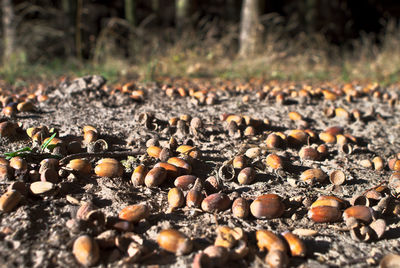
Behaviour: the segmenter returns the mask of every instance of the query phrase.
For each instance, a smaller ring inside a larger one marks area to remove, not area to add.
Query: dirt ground
[[[397,105],[391,106],[383,97],[377,98],[367,94],[356,98],[350,103],[343,96],[333,101],[317,98],[302,98],[287,96],[284,103],[276,102],[275,98],[260,100],[254,92],[262,90],[262,85],[255,84],[242,92],[235,90],[237,83],[228,83],[228,90],[215,90],[216,102],[210,105],[198,105],[191,96],[169,98],[162,89],[163,84],[150,83],[143,86],[144,100],[140,102],[132,100],[128,95],[118,92],[112,94],[99,88],[101,81],[85,81],[71,85],[67,83],[47,90],[48,100],[36,104],[36,111],[18,113],[12,121],[21,123],[24,130],[30,127],[44,125],[58,129],[61,138],[68,139],[75,137],[82,138],[82,127],[86,125],[96,126],[101,138],[107,141],[110,151],[146,149],[146,140],[157,137],[163,145],[174,135],[180,144],[193,143],[202,153],[202,158],[193,163],[193,174],[204,180],[209,176],[216,175],[219,167],[226,161],[252,147],[261,147],[262,154],[253,160],[257,175],[254,183],[247,185],[238,185],[237,180],[223,181],[222,191],[232,198],[239,196],[252,200],[264,193],[275,193],[281,196],[286,207],[283,216],[275,219],[257,219],[251,216],[245,219],[235,218],[230,210],[213,214],[185,208],[179,208],[168,214],[167,193],[174,183],[168,182],[157,188],[133,187],[130,181],[131,170],[122,177],[110,179],[93,176],[72,179],[64,178],[58,184],[61,190],[54,195],[40,196],[28,194],[13,211],[0,214],[0,262],[2,267],[72,267],[78,265],[72,252],[73,241],[80,235],[88,234],[94,237],[107,228],[100,230],[83,225],[75,229],[67,227],[67,222],[74,217],[79,206],[66,198],[70,196],[79,201],[92,201],[108,218],[117,217],[120,210],[128,205],[146,202],[151,208],[150,217],[134,225],[134,232],[142,238],[150,253],[135,264],[123,263],[128,254],[114,247],[102,249],[97,267],[140,266],[159,266],[178,267],[191,266],[196,253],[214,243],[217,225],[243,228],[247,233],[250,252],[247,257],[222,265],[233,267],[263,267],[265,252],[258,252],[255,230],[266,229],[276,233],[303,228],[317,230],[317,235],[302,238],[307,248],[306,258],[291,257],[289,267],[377,267],[383,255],[400,252],[400,223],[397,216],[392,214],[384,215],[387,226],[384,235],[379,239],[367,242],[353,240],[344,221],[333,223],[315,223],[307,217],[306,201],[314,201],[321,195],[334,195],[346,200],[378,185],[386,183],[393,172],[386,167],[382,172],[360,166],[360,160],[381,156],[385,160],[399,152],[400,131],[400,111]],[[329,155],[322,161],[300,160],[298,154],[299,148],[286,148],[278,151],[265,148],[265,138],[273,131],[280,131],[288,134],[290,130],[300,128],[299,124],[288,117],[290,111],[297,111],[315,132],[319,133],[331,126],[339,126],[359,140],[353,146],[353,154],[342,153],[337,144],[329,144]],[[194,241],[194,251],[182,257],[160,250],[156,242],[157,234],[166,228],[178,229]],[[256,136],[230,136],[225,124],[220,117],[223,113],[245,115],[258,119],[269,119],[269,124],[257,129]],[[343,185],[334,188],[329,181],[312,185],[299,182],[299,174],[308,167],[319,167],[328,174],[335,170],[343,170],[347,177]],[[185,134],[175,133],[175,128],[167,126],[170,117],[179,117],[184,114],[201,118],[204,125],[196,135],[190,130]],[[25,133],[0,140],[1,154],[33,144]],[[348,120],[336,117],[329,118],[323,113],[326,107],[341,107],[349,111],[357,108],[362,114],[362,120]],[[285,156],[291,167],[278,173],[265,166],[265,157],[272,152]],[[1,181],[0,193],[4,193],[13,180],[22,180],[29,186],[33,181],[28,176]],[[150,113],[154,115],[155,130],[140,122],[139,114]],[[383,94],[387,92],[394,97],[397,87],[375,89]],[[194,81],[189,85],[181,84],[186,89],[199,87],[207,82]],[[143,157],[133,157],[133,167],[139,164]],[[38,164],[29,161],[29,169],[38,169]],[[222,88],[221,82],[214,81],[214,89]],[[292,89],[300,89],[303,85],[294,85]],[[245,95],[249,96],[248,102],[242,101]],[[146,160],[149,164],[155,164],[156,160]],[[98,159],[90,158],[93,165]]]

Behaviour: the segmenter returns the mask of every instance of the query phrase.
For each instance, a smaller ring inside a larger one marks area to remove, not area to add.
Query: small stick
[[[135,156],[140,155],[145,153],[145,150],[136,149],[135,150],[127,151],[120,151],[106,152],[86,153],[82,153],[72,154],[65,157],[60,160],[60,164],[62,165],[69,161],[73,159],[90,157],[97,158],[103,157],[117,158],[121,158],[131,156]]]

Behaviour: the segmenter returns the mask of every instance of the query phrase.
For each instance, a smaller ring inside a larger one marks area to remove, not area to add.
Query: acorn
[[[230,199],[226,194],[222,193],[216,193],[208,196],[202,201],[201,206],[202,210],[206,212],[223,211],[228,209],[231,203]]]
[[[306,247],[302,240],[298,237],[292,233],[288,231],[286,231],[282,233],[282,235],[286,241],[289,246],[291,256],[296,257],[305,257],[306,255]]]
[[[281,200],[281,199],[278,195],[274,194],[265,194],[258,197],[252,202],[250,206],[250,210],[253,216],[257,218],[262,218],[271,219],[280,217],[283,213],[285,209],[285,207]]]
[[[246,150],[245,155],[247,157],[250,159],[254,159],[260,156],[262,152],[261,153],[261,148],[257,147],[252,147],[254,148],[250,148]]]
[[[265,258],[265,262],[272,268],[280,268],[287,267],[289,263],[289,259],[286,252],[278,250],[274,250],[269,251]]]
[[[78,173],[84,175],[88,175],[91,173],[92,169],[90,162],[84,159],[73,159],[68,163],[67,168],[69,168]]]
[[[30,189],[33,194],[38,195],[45,194],[49,194],[53,192],[54,189],[55,191],[55,186],[53,183],[45,181],[36,181],[38,182],[34,182],[30,185]]]
[[[17,124],[15,124],[9,121],[5,121],[0,123],[0,137],[10,137],[16,135]]]
[[[243,155],[237,155],[239,156],[235,156],[233,160],[232,164],[235,169],[242,169],[246,167],[247,165],[247,160],[245,156]]]
[[[328,176],[327,175],[325,172],[318,168],[312,168],[314,169],[309,169],[303,172],[302,173],[300,176],[300,180],[309,184],[313,184],[316,182],[317,182],[321,183],[325,181]]]
[[[83,125],[83,129],[82,127],[84,133],[89,131],[93,131],[97,133],[100,132],[93,126],[89,125],[85,125],[84,127]]]
[[[118,177],[122,177],[123,173],[124,170],[122,165],[118,160],[110,158],[105,158],[101,160],[100,160],[94,170],[96,175],[103,177],[113,178]]]
[[[190,253],[192,251],[193,245],[192,241],[179,231],[172,229],[166,229],[161,231],[158,235],[157,240],[158,245],[163,249],[169,252],[175,253],[178,256]]]
[[[274,250],[278,250],[283,252],[287,252],[287,247],[284,241],[278,236],[272,232],[267,230],[257,230],[256,233],[257,244],[260,250],[264,252],[265,249],[269,251]]]
[[[281,136],[280,136],[275,133],[272,133],[268,135],[266,140],[265,141],[266,144],[268,148],[272,149],[276,149],[284,147],[285,143]]]
[[[250,210],[250,206],[248,201],[245,199],[241,197],[235,199],[232,205],[232,213],[234,217],[242,218],[247,218],[249,214]]]
[[[340,107],[335,109],[335,115],[337,118],[341,118],[347,120],[349,120],[351,118],[351,114],[345,109]]]
[[[162,148],[158,146],[151,146],[147,148],[146,151],[148,155],[154,158],[157,158],[158,159],[162,150]]]
[[[275,170],[279,169],[283,169],[285,165],[284,160],[279,156],[275,154],[269,154],[266,159],[266,164],[270,167]]]
[[[329,179],[332,184],[335,185],[340,185],[344,183],[346,179],[346,176],[344,172],[340,170],[336,170],[330,173],[332,174],[329,175]]]
[[[316,201],[311,204],[310,208],[318,207],[323,206],[327,206],[340,208],[341,206],[341,205],[338,200],[332,199],[317,199]]]
[[[194,189],[192,189],[187,193],[186,198],[186,203],[187,207],[193,207],[197,208],[200,207],[202,202],[204,198],[203,193],[202,195],[201,191]]]
[[[336,134],[336,143],[339,145],[344,145],[348,143],[347,137],[342,134],[338,134],[337,136]]]
[[[186,161],[180,158],[176,157],[170,157],[167,162],[177,167],[185,174],[190,174],[192,170],[192,168],[190,164]]]
[[[369,207],[360,205],[356,205],[358,206],[353,206],[346,209],[343,213],[343,218],[345,221],[349,218],[351,217],[356,218],[356,219],[366,223],[370,223],[375,217],[374,211]]]
[[[208,256],[212,265],[211,267],[220,267],[224,265],[228,260],[229,256],[229,252],[227,248],[219,246],[211,245],[206,248],[205,248],[203,252]]]
[[[0,180],[11,180],[14,176],[14,169],[9,166],[9,164],[5,165],[4,164],[0,164]]]
[[[330,133],[325,132],[321,132],[319,135],[319,139],[324,142],[327,143],[328,143],[332,144],[336,142],[336,136],[335,136]]]
[[[22,196],[18,191],[14,190],[9,190],[0,197],[0,211],[2,211],[6,213],[9,212],[15,208],[18,204],[22,198]]]
[[[318,151],[316,149],[309,146],[305,146],[307,147],[302,147],[300,151],[299,152],[299,157],[303,160],[311,160],[315,161],[320,159],[320,155]]]
[[[122,209],[119,213],[119,219],[135,223],[135,222],[139,222],[139,221],[148,217],[150,213],[150,209],[147,205],[142,203],[143,204],[131,205],[126,207]]]
[[[160,185],[165,181],[167,173],[165,169],[161,167],[153,167],[146,175],[144,181],[146,186],[149,187],[156,187]]]
[[[40,175],[40,180],[42,181],[46,181],[54,183],[58,183],[59,181],[58,173],[57,171],[53,169],[48,168],[44,170],[43,170],[41,174]]]
[[[388,163],[389,168],[394,171],[400,171],[400,160],[396,158],[393,158],[389,160]]]
[[[174,182],[174,185],[179,188],[183,190],[187,190],[191,189],[197,178],[196,176],[192,175],[183,175],[178,177],[177,177]]]
[[[22,172],[27,170],[28,166],[26,160],[18,156],[14,157],[12,157],[9,162],[10,167],[11,167],[18,171],[22,171]]]
[[[379,156],[372,158],[372,162],[374,166],[375,171],[376,170],[379,171],[383,170],[384,166],[384,162],[382,158]]]
[[[87,235],[82,235],[75,240],[73,246],[73,253],[76,259],[81,265],[86,266],[91,266],[96,264],[100,258],[99,249],[97,242],[93,239]]]
[[[52,169],[56,171],[59,169],[59,160],[54,158],[46,158],[48,159],[43,159],[40,163],[39,173],[41,174],[44,170],[48,169]]]
[[[341,218],[341,212],[338,207],[324,206],[318,206],[311,208],[308,212],[308,217],[315,222],[320,223],[331,223],[339,221]]]
[[[167,178],[172,179],[174,179],[178,177],[180,173],[179,169],[176,166],[166,162],[159,162],[153,167],[161,167],[165,169],[167,173]]]
[[[246,167],[239,172],[238,176],[238,180],[239,184],[249,184],[253,182],[255,178],[255,172],[253,168],[251,167]]]
[[[29,101],[26,101],[18,103],[17,108],[18,111],[21,112],[29,112],[34,110],[35,108],[33,103]]]
[[[185,199],[184,195],[181,189],[179,188],[173,188],[169,190],[168,195],[168,200],[169,206],[171,209],[176,208],[183,206]]]
[[[297,112],[292,111],[291,113],[290,111],[288,115],[291,120],[296,121],[301,120],[304,118]]]
[[[335,196],[331,195],[322,195],[320,196],[319,196],[317,200],[320,200],[331,199],[336,201],[339,202],[339,208],[342,209],[346,207],[347,203],[348,202],[344,200]]]
[[[247,137],[251,136],[255,136],[256,135],[256,131],[254,127],[252,126],[248,126],[244,129],[243,134],[243,135]]]
[[[17,111],[17,109],[13,106],[7,106],[3,108],[2,111],[3,114],[8,117],[14,117],[16,115]]]
[[[144,165],[140,164],[142,165],[137,166],[134,170],[131,176],[131,181],[134,186],[137,186],[144,185],[144,183],[145,177],[147,173],[147,169]]]
[[[222,184],[221,181],[214,176],[209,176],[205,181],[204,185],[207,192],[208,193],[213,193],[217,192],[222,188]]]
[[[299,147],[305,144],[307,144],[308,138],[309,137],[307,133],[305,131],[298,129],[294,129],[296,130],[291,130],[287,138],[288,144],[293,147]]]
[[[183,154],[187,154],[194,159],[200,159],[201,155],[201,152],[196,147],[188,145],[182,145],[176,148],[176,152]]]
[[[88,144],[97,140],[98,138],[98,133],[92,130],[88,130],[90,131],[85,132],[83,136],[83,139],[84,143]]]

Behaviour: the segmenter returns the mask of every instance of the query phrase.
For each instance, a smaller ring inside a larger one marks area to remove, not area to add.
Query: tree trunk
[[[191,6],[191,2],[194,0],[175,0],[175,20],[176,26],[178,30],[182,30],[184,27],[189,22],[190,18]]]
[[[15,51],[15,47],[16,29],[14,17],[14,12],[11,0],[2,0],[2,11],[3,33],[3,42],[4,47],[3,52],[3,62],[7,62],[11,57]]]
[[[134,0],[125,0],[125,19],[130,23],[132,27],[135,27],[136,25],[136,1]]]
[[[245,57],[253,55],[255,53],[261,42],[262,36],[262,28],[260,24],[260,9],[259,0],[244,0],[243,3],[241,17],[240,33],[239,56],[241,57]]]

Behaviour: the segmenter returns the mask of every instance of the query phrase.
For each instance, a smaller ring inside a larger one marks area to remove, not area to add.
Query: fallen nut
[[[179,231],[172,229],[165,229],[167,230],[163,230],[158,234],[157,241],[158,245],[163,249],[169,252],[175,253],[178,256],[189,253],[192,251],[193,245],[192,241]]]
[[[99,253],[99,248],[97,242],[93,239],[87,235],[82,235],[75,240],[73,246],[73,253],[77,261],[81,264],[85,266],[90,266],[95,265],[98,261],[100,256]]]

